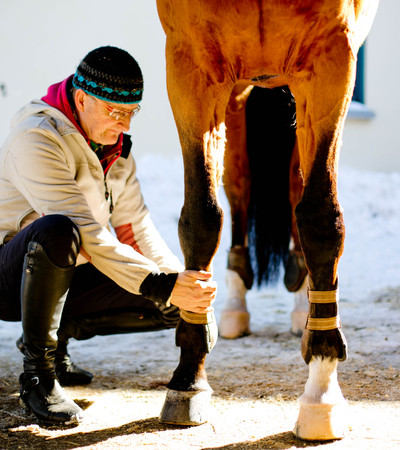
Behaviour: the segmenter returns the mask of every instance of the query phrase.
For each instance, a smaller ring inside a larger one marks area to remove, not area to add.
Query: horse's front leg
[[[177,126],[183,153],[185,194],[179,222],[179,237],[187,269],[205,270],[210,271],[213,257],[219,244],[223,220],[223,212],[219,203],[217,192],[222,172],[225,138],[225,127],[224,123],[225,111],[232,85],[228,88],[221,82],[209,83],[213,76],[212,71],[208,77],[198,69],[204,62],[193,62],[193,50],[188,42],[178,42],[179,53],[173,40],[167,38],[167,82],[169,97]],[[215,344],[218,334],[214,313],[200,314],[182,310],[176,333],[176,343],[181,349],[180,361],[168,386],[167,396],[160,418],[162,422],[190,425],[200,424],[208,420],[211,389],[208,383],[205,368],[205,357]],[[183,47],[187,58],[182,58]]]
[[[208,383],[205,368],[205,362],[206,354],[211,351],[216,341],[218,332],[213,312],[205,314],[198,314],[181,310],[181,317],[176,330],[176,345],[181,348],[180,362],[168,386],[167,398],[160,418],[164,422],[191,425],[198,425],[208,420],[208,410],[212,391]],[[218,202],[216,190],[216,176],[214,162],[209,160],[213,158],[213,152],[206,156],[202,150],[202,143],[191,141],[189,150],[184,153],[185,175],[185,199],[179,223],[179,235],[182,249],[185,256],[185,264],[187,269],[197,269],[210,270],[210,264],[219,243],[223,214]]]
[[[343,250],[344,238],[344,228],[343,215],[337,196],[337,175],[339,151],[344,120],[351,97],[355,72],[355,61],[346,36],[337,36],[325,58],[315,59],[314,66],[315,75],[309,81],[304,81],[293,89],[296,100],[297,114],[297,133],[304,186],[302,197],[296,209],[296,214],[300,240],[309,274],[309,313],[302,339],[301,349],[304,360],[309,366],[309,377],[300,401],[300,410],[295,429],[296,434],[301,438],[313,440],[342,438],[347,428],[346,405],[337,380],[337,363],[346,359],[347,353],[347,343],[340,328],[337,266]]]

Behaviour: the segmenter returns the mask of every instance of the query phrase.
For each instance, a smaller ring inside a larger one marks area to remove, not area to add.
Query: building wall
[[[400,171],[400,146],[397,131],[400,131],[399,121],[400,117],[397,92],[400,69],[400,62],[398,46],[400,39],[400,28],[398,22],[400,15],[400,2],[396,0],[381,0],[375,20],[366,42],[365,63],[365,105],[375,116],[371,119],[365,119],[347,118],[343,138],[343,144],[341,154],[341,163],[363,169],[389,171]]]
[[[179,142],[167,96],[165,78],[165,36],[158,18],[155,0],[120,0],[113,2],[102,0],[42,0],[38,1],[26,0],[0,0],[0,146],[8,132],[11,118],[17,109],[33,98],[39,98],[45,94],[48,86],[65,78],[74,72],[81,59],[91,50],[101,45],[115,45],[128,51],[139,61],[144,77],[145,87],[141,113],[133,119],[131,130],[134,142],[133,152],[137,154],[152,153],[180,154]]]
[[[111,1],[99,0],[69,0],[65,2],[50,0],[0,0],[0,143],[5,139],[11,118],[17,109],[32,98],[42,97],[49,85],[63,79],[74,71],[78,63],[87,52],[100,45],[115,45],[125,49],[134,55],[141,66],[145,81],[145,90],[141,113],[133,121],[132,131],[134,143],[133,151],[138,155],[146,153],[180,154],[179,142],[167,96],[165,82],[164,34],[158,19],[155,0],[118,0],[113,8]],[[376,19],[367,41],[366,56],[365,95],[366,106],[376,115],[373,119],[365,120],[347,118],[341,157],[341,163],[364,169],[392,171],[400,169],[400,155],[397,137],[398,120],[396,83],[400,67],[396,43],[400,41],[400,28],[396,22],[400,14],[400,2],[396,0],[381,0]]]

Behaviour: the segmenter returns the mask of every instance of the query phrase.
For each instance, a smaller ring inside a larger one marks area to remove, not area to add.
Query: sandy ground
[[[339,364],[339,381],[349,405],[348,433],[345,439],[331,442],[306,442],[296,439],[292,432],[298,413],[298,398],[302,393],[309,372],[300,355],[300,340],[289,333],[293,297],[280,285],[274,289],[250,292],[248,296],[252,335],[235,341],[220,340],[207,358],[207,372],[213,392],[210,422],[197,427],[177,427],[160,424],[158,419],[166,394],[166,385],[178,363],[179,349],[174,346],[174,331],[101,337],[81,342],[72,341],[69,348],[73,361],[96,375],[91,386],[65,388],[86,412],[86,421],[75,428],[63,429],[43,427],[18,404],[18,379],[22,365],[22,358],[14,345],[21,332],[21,324],[0,322],[0,449],[115,449],[119,448],[172,449],[278,449],[316,447],[331,449],[400,449],[400,331],[399,230],[400,174],[368,173],[341,169],[341,202],[344,207],[346,224],[346,238],[345,251],[340,263],[340,313],[349,348],[349,360]],[[176,232],[182,194],[180,159],[175,160],[165,159],[155,166],[151,156],[140,161],[142,185],[156,224],[174,252],[180,252]],[[225,293],[224,280],[226,253],[230,243],[229,215],[227,213],[220,248],[213,262],[215,277],[218,283],[218,297],[215,307],[218,320],[223,306]],[[160,191],[169,193],[167,197],[159,195]],[[227,212],[226,201],[222,196],[223,206]]]
[[[183,427],[160,424],[158,419],[165,397],[165,386],[177,364],[179,351],[174,345],[174,332],[170,330],[156,333],[100,337],[84,342],[72,342],[69,348],[75,362],[93,371],[96,378],[90,386],[66,388],[68,392],[86,412],[86,421],[73,428],[64,429],[40,426],[34,417],[26,415],[18,400],[17,381],[21,366],[21,358],[14,349],[14,342],[20,331],[20,324],[8,324],[2,327],[0,350],[1,366],[0,405],[0,448],[97,449],[136,448],[157,449],[277,449],[314,447],[348,449],[385,449],[400,448],[400,359],[398,348],[400,333],[400,288],[372,294],[365,307],[373,307],[373,321],[369,323],[356,314],[360,306],[345,298],[341,298],[341,312],[350,349],[349,360],[339,365],[339,380],[344,394],[349,404],[348,434],[344,440],[325,442],[307,442],[296,439],[292,432],[298,413],[297,399],[302,392],[309,372],[299,353],[299,339],[289,334],[290,295],[279,292],[255,292],[249,298],[249,308],[265,309],[265,316],[252,320],[253,335],[234,341],[220,339],[207,359],[207,371],[213,392],[210,422],[197,427]]]

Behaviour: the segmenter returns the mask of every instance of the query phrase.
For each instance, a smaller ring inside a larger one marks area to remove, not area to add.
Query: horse
[[[231,222],[231,245],[228,255],[226,276],[227,296],[219,325],[219,336],[232,339],[250,334],[250,316],[246,304],[246,293],[254,286],[254,277],[257,287],[276,283],[282,263],[285,268],[284,283],[289,292],[293,292],[295,297],[294,308],[291,314],[291,333],[301,337],[307,317],[308,310],[307,289],[307,271],[299,240],[295,217],[295,208],[301,197],[302,185],[299,169],[299,156],[296,138],[295,101],[287,86],[271,89],[249,86],[242,90],[239,86],[233,89],[226,112],[226,145],[224,163],[223,185],[230,206]],[[270,210],[275,211],[274,221],[270,216]],[[265,171],[268,166],[274,167],[274,171]]]
[[[246,86],[269,88],[288,86],[296,101],[296,136],[303,189],[295,209],[296,224],[308,274],[308,291],[309,311],[301,343],[301,353],[309,372],[294,429],[296,436],[305,440],[340,439],[346,434],[346,403],[337,380],[337,365],[347,357],[347,345],[340,323],[337,268],[343,249],[345,231],[342,211],[337,194],[337,170],[344,122],[354,89],[357,54],[373,23],[379,0],[226,0],[157,0],[158,15],[166,36],[166,70],[168,94],[182,149],[184,169],[184,200],[178,226],[178,232],[186,268],[212,270],[212,261],[219,245],[224,215],[218,197],[218,188],[222,178],[226,135],[225,117],[227,106],[234,89],[238,87],[244,92]],[[161,422],[190,425],[196,425],[208,421],[211,393],[205,369],[205,358],[215,344],[215,318],[213,313],[195,314],[183,310],[176,331],[176,343],[180,348],[180,360],[167,387],[167,394],[160,416]],[[275,211],[270,210],[271,221],[275,221]]]

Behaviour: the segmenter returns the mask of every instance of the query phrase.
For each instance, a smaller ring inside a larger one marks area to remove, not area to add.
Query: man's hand
[[[205,313],[213,311],[212,305],[215,300],[217,288],[216,282],[211,281],[212,276],[211,272],[191,270],[186,270],[179,274],[171,294],[170,302],[175,305],[184,310],[196,313]]]

